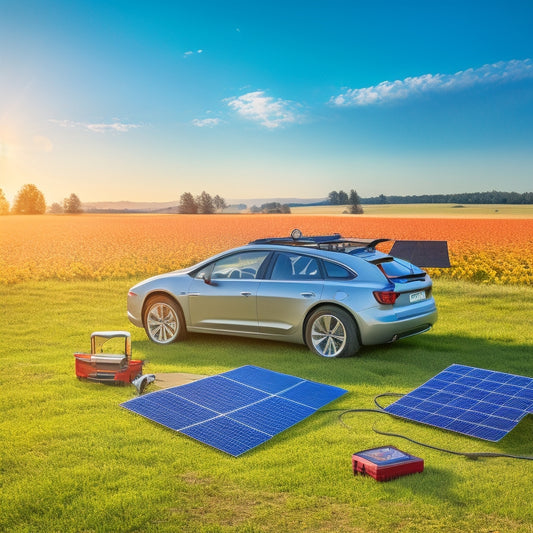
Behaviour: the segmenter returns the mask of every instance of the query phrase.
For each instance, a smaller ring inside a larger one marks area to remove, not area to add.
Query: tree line
[[[362,204],[407,204],[430,203],[477,204],[533,204],[533,192],[522,193],[497,191],[483,192],[429,195],[387,196],[383,194],[375,197],[361,199],[356,191],[352,189],[349,194],[342,190],[329,192],[327,201],[316,205],[323,205],[327,203],[331,205],[348,205],[350,214],[363,214]],[[3,192],[0,188],[0,215],[17,214],[45,214],[47,207],[43,193],[34,184],[26,184],[18,192],[11,207]],[[212,196],[204,190],[200,195],[195,197],[190,192],[186,192],[181,195],[178,207],[178,212],[184,214],[209,214],[222,211],[228,207],[224,199],[218,195]],[[65,198],[62,204],[54,203],[47,209],[53,214],[77,214],[83,212],[81,199],[73,192],[69,197]],[[254,205],[250,209],[250,213],[291,213],[290,205],[276,202],[269,202],[258,207]]]
[[[419,195],[398,196],[394,195],[387,196],[382,194],[376,197],[364,198],[362,203],[369,204],[406,204],[429,203],[477,204],[533,204],[533,192],[519,193],[514,192],[492,191],[486,192],[463,193],[447,194]]]
[[[224,199],[217,194],[214,198],[204,190],[199,196],[195,197],[189,192],[186,192],[181,195],[178,207],[179,214],[212,214],[218,211],[220,212],[228,207]]]
[[[46,211],[46,202],[43,194],[34,184],[25,184],[18,192],[11,207],[8,202],[2,189],[0,189],[0,215],[17,214],[44,214]],[[83,212],[80,199],[74,192],[69,197],[64,199],[63,204],[55,203],[50,207],[50,213],[58,213],[77,214]]]
[[[253,205],[250,209],[250,213],[256,214],[260,213],[265,214],[290,214],[291,212],[290,206],[287,204],[282,204],[278,202],[271,202],[260,205],[260,207]]]
[[[352,189],[348,195],[344,190],[336,191],[331,191],[328,196],[328,201],[330,205],[348,205],[351,214],[363,214],[364,212],[363,208],[361,204],[362,202],[356,190]]]
[[[20,189],[15,198],[11,207],[2,189],[0,189],[0,215],[17,214],[44,214],[47,209],[44,194],[33,184],[26,184]],[[218,195],[214,197],[204,191],[195,198],[191,193],[187,192],[182,194],[179,202],[178,211],[185,214],[208,214],[223,210],[228,207],[224,199]],[[52,214],[76,214],[83,213],[82,202],[76,194],[72,193],[69,197],[65,198],[62,204],[54,203],[47,210]]]

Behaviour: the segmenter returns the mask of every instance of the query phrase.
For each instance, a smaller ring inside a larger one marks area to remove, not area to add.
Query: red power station
[[[394,478],[414,473],[422,472],[424,468],[424,460],[404,452],[393,446],[386,446],[388,447],[376,448],[362,451],[352,455],[352,466],[354,475],[361,474],[369,475],[378,481],[387,481]]]
[[[91,353],[75,353],[76,365],[76,374],[78,378],[104,383],[127,384],[131,383],[134,379],[142,375],[142,369],[145,361],[131,359],[131,336],[129,332],[121,331],[103,331],[91,333]],[[123,337],[124,341],[124,349],[122,354],[104,353],[103,345],[110,340]]]

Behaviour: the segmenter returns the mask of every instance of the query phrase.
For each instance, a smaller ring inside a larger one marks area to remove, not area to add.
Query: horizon
[[[185,2],[96,1],[90,4],[55,0],[45,3],[4,0],[0,29],[3,63],[0,72],[0,186],[11,205],[23,184],[34,183],[50,205],[76,193],[82,202],[165,202],[188,191],[197,196],[202,190],[227,198],[324,197],[332,190],[356,190],[362,198],[502,190],[524,193],[531,191],[533,160],[533,4],[519,0],[436,4],[413,0],[400,4],[391,0],[376,5],[350,0],[337,0],[329,4],[275,0],[266,6],[238,0],[225,4],[210,0],[196,6]]]
[[[109,201],[103,200],[99,201],[81,202],[82,206],[89,209],[129,209],[129,207],[119,207],[130,204],[132,209],[147,209],[151,208],[164,209],[170,207],[177,207],[180,202],[180,198],[176,199],[156,202],[148,201],[115,200]],[[272,202],[276,202],[289,205],[294,204],[304,206],[310,206],[328,201],[329,194],[318,198],[292,197],[283,197],[275,196],[260,198],[223,198],[228,203],[227,208],[241,204],[245,204],[249,208],[253,206],[260,206],[264,203]],[[476,191],[474,192],[466,192],[452,193],[453,196],[497,193],[502,195],[509,194],[517,194],[513,191]],[[365,205],[365,200],[373,200],[379,198],[379,196],[361,197],[361,203]],[[509,206],[524,205],[531,205],[529,204],[517,204],[507,201],[500,204]],[[484,205],[497,205],[495,204],[485,204],[481,203],[477,204],[467,202],[467,206]],[[394,197],[404,198],[411,197],[411,195],[394,195]],[[441,196],[441,193],[422,195],[425,196]],[[415,202],[411,205],[425,205],[419,202]],[[367,205],[380,205],[373,202]],[[402,203],[398,205],[408,205],[410,204],[409,203]],[[533,194],[533,191],[529,191],[525,194]]]

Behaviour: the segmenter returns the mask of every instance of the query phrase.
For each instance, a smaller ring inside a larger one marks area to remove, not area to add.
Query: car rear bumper
[[[381,306],[378,308],[369,309],[359,314],[358,324],[361,336],[361,341],[363,345],[374,345],[392,342],[407,337],[423,333],[429,330],[437,320],[438,314],[433,298],[432,300],[413,305],[395,309],[391,306]]]

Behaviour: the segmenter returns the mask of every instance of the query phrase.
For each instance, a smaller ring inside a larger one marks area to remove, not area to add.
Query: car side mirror
[[[203,279],[204,283],[208,285],[214,285],[214,282],[212,282],[211,277],[211,276],[205,273],[202,273],[200,276],[201,279]]]

